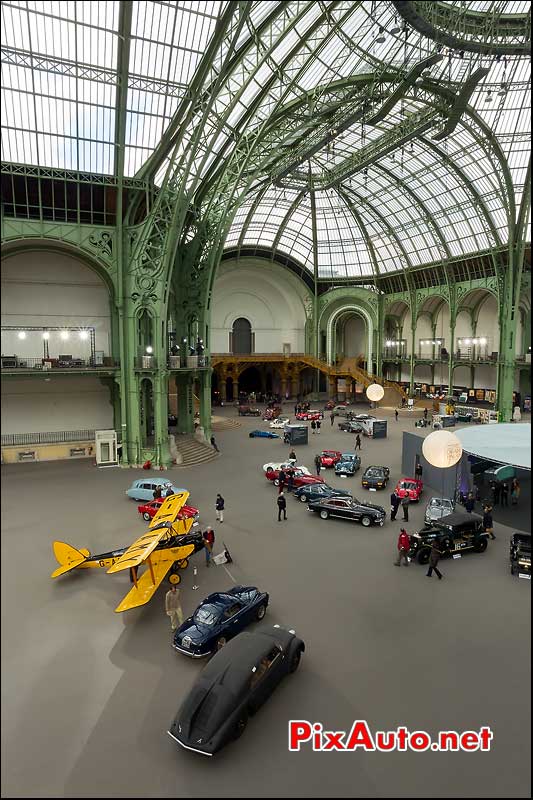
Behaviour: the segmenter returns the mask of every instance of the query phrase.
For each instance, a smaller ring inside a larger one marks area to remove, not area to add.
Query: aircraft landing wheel
[[[177,565],[179,569],[185,569],[188,567],[189,563],[189,562],[188,558],[185,558],[178,562],[177,561]]]
[[[182,579],[180,574],[178,573],[171,573],[168,579],[170,584],[173,585],[178,585],[181,581]]]

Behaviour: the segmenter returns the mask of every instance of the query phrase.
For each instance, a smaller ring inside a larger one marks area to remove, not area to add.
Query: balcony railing
[[[40,371],[55,370],[59,369],[64,370],[73,369],[92,370],[113,369],[119,367],[119,362],[111,357],[104,357],[102,363],[98,362],[93,358],[81,358],[71,357],[67,359],[19,356],[15,355],[9,356],[1,355],[1,370]]]
[[[83,441],[94,441],[95,437],[95,430],[85,429],[87,430],[69,431],[41,432],[27,433],[1,434],[1,443],[3,447],[12,446],[23,446],[33,444],[50,444]]]

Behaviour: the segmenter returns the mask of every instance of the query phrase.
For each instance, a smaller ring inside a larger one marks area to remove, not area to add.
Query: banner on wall
[[[342,393],[346,393],[347,389],[346,383],[346,379],[342,378],[338,378],[337,381],[337,392]]]

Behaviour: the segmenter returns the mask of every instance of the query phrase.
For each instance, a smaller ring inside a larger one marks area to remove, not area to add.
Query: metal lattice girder
[[[505,55],[522,55],[531,53],[531,10],[526,14],[503,14],[496,3],[488,11],[477,11],[469,8],[469,3],[463,3],[457,8],[455,4],[440,2],[413,2],[401,1],[392,4],[407,23],[425,36],[454,49],[481,53]]]
[[[19,67],[25,67],[35,71],[39,71],[115,86],[119,83],[119,76],[116,70],[83,63],[56,56],[44,56],[18,48],[2,46],[0,56],[3,64]],[[192,94],[188,85],[178,82],[158,80],[133,73],[129,73],[126,80],[128,88],[161,95],[182,98],[192,98]]]
[[[118,180],[117,175],[109,175],[89,173],[54,168],[11,163],[12,162],[1,162],[0,167],[2,174],[64,181],[68,182],[93,184],[98,185],[117,186]],[[145,180],[141,180],[126,177],[122,180],[125,188],[139,189],[147,192],[151,187]]]

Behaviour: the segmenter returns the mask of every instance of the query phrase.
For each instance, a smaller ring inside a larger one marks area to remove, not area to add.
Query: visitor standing
[[[294,485],[294,469],[293,471],[292,469],[287,471],[287,490],[289,493],[293,491]]]
[[[171,628],[174,632],[178,626],[182,624],[184,619],[180,601],[180,590],[177,589],[175,585],[172,584],[165,597],[165,613],[170,617]]]
[[[211,446],[215,449],[216,452],[220,452],[215,439],[214,435],[212,435],[210,439]]]
[[[287,520],[286,509],[286,500],[282,491],[277,497],[278,515],[278,521],[281,521],[282,512],[284,516],[284,520]]]
[[[393,565],[400,566],[403,557],[405,566],[409,566],[408,553],[410,549],[410,540],[409,536],[404,528],[402,528],[399,536],[397,545],[398,553],[398,558]]]
[[[507,482],[503,482],[501,486],[501,488],[500,497],[502,506],[508,507],[509,487],[508,483]]]
[[[472,513],[473,510],[475,505],[475,500],[473,495],[472,492],[469,492],[467,497],[465,501],[465,508],[468,513]]]
[[[221,523],[223,523],[225,504],[224,498],[222,497],[220,493],[217,493],[215,508],[216,510],[216,519]]]
[[[424,420],[427,420],[428,418],[428,409],[426,406],[424,409]]]
[[[156,499],[160,499],[162,496],[162,489],[160,485],[156,485],[156,486],[153,492],[153,496],[154,500]]]
[[[395,421],[398,422],[399,413],[397,409],[395,409]]]
[[[391,521],[395,521],[400,502],[400,498],[394,490],[390,496],[391,508]]]
[[[297,461],[297,457],[295,452],[293,448],[289,453],[288,460],[294,463]]]
[[[321,463],[321,458],[319,454],[316,454],[314,460],[316,471],[317,476],[319,476],[321,471],[322,461]]]
[[[279,487],[278,492],[279,494],[283,492],[283,491],[287,476],[285,471],[282,468],[279,472],[278,477],[278,485]]]
[[[320,434],[321,430],[321,422],[322,421],[318,420],[316,422],[316,430],[317,434]]]
[[[332,411],[330,415],[331,426],[333,426],[334,422],[335,416],[334,412]]]
[[[494,534],[493,527],[493,523],[492,510],[490,506],[485,506],[483,516],[483,525],[484,531],[488,533],[493,540],[496,538]]]
[[[511,505],[517,505],[520,495],[520,491],[521,491],[519,482],[517,478],[514,478],[511,485]]]
[[[312,434],[315,434],[316,430],[316,424],[315,420],[311,420],[311,424]]]
[[[213,530],[211,526],[208,526],[202,536],[204,544],[205,553],[206,561],[206,566],[209,567],[211,560],[211,556],[215,540],[215,535]]]
[[[409,521],[409,515],[408,508],[409,510],[410,499],[408,495],[406,495],[401,499],[401,503],[403,514],[403,520],[405,521]]]
[[[353,449],[357,450],[357,449],[361,450],[361,438],[359,432],[356,436],[355,444],[355,448]]]

